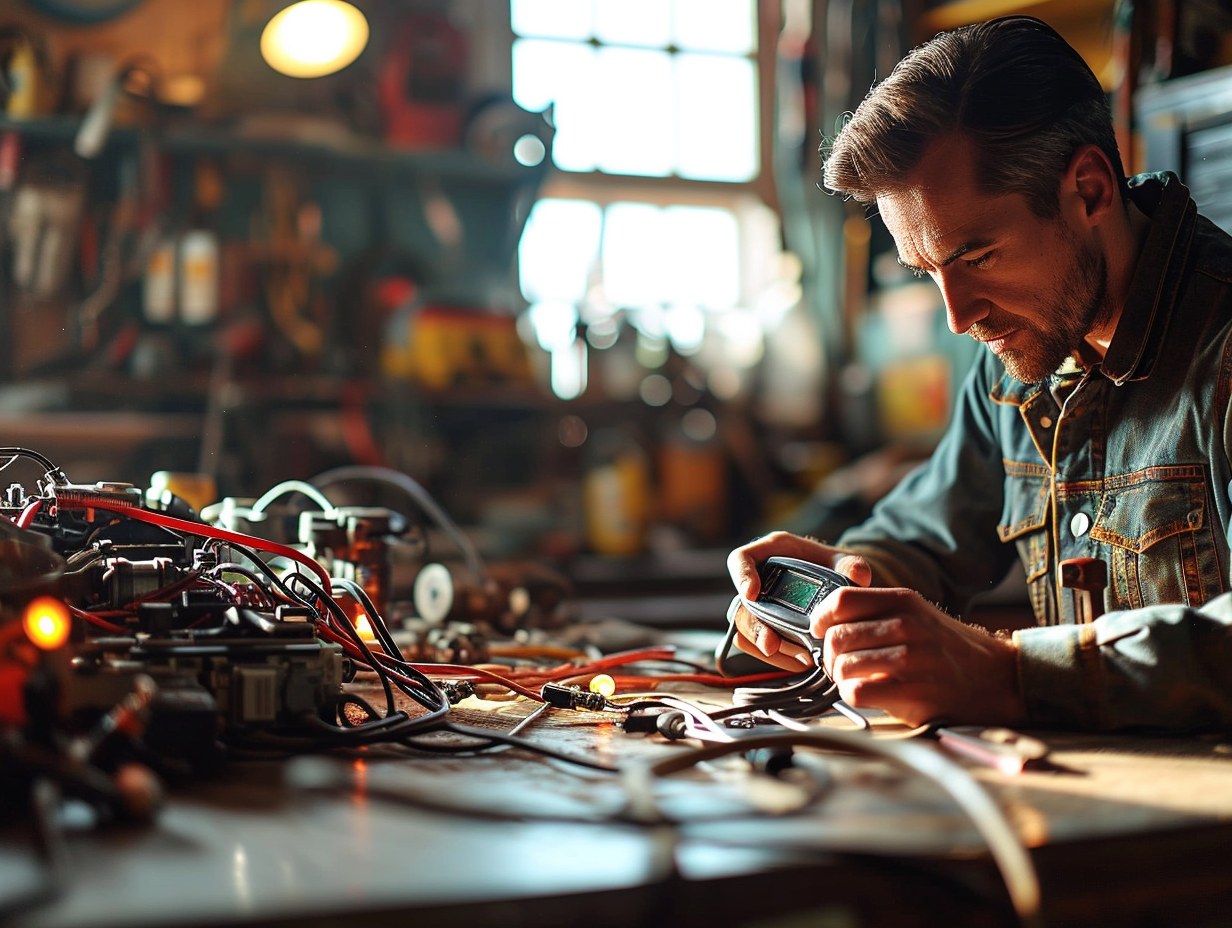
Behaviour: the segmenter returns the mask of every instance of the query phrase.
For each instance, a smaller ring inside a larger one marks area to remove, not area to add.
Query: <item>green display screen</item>
[[[781,570],[768,594],[777,601],[794,608],[803,613],[807,613],[821,585],[815,580],[789,570]]]

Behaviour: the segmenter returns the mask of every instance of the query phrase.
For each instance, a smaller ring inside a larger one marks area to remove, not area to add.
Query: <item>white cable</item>
[[[279,497],[297,492],[308,497],[322,507],[326,514],[331,516],[336,512],[336,508],[320,489],[313,485],[304,481],[296,480],[287,480],[276,485],[267,491],[249,507],[252,514],[263,514],[266,507]]]
[[[1039,925],[1040,889],[1038,877],[1029,853],[993,799],[965,769],[929,747],[909,741],[875,739],[867,735],[837,730],[819,730],[808,733],[780,733],[742,737],[732,742],[705,745],[692,752],[676,754],[656,762],[631,765],[622,772],[629,802],[626,817],[645,823],[666,820],[654,800],[652,784],[654,779],[728,754],[764,748],[801,746],[844,751],[882,759],[924,777],[937,785],[952,798],[969,818],[983,839],[1002,877],[1013,906],[1023,925]]]

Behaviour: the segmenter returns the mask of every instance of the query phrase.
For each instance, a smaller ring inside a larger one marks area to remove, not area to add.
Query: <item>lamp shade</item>
[[[261,35],[260,48],[262,56],[269,66],[280,73],[297,78],[313,78],[335,73],[351,63],[363,52],[369,37],[369,25],[362,12],[354,6],[341,0],[300,0],[277,13],[266,26]]]

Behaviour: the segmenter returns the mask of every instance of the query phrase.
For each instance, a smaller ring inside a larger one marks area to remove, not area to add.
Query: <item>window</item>
[[[514,99],[527,110],[540,111],[551,105],[556,133],[552,159],[561,170],[734,182],[751,181],[758,173],[756,41],[755,5],[750,0],[512,0]]]
[[[522,293],[531,306],[526,318],[540,345],[552,356],[552,389],[566,399],[586,391],[587,352],[608,350],[630,328],[636,335],[638,360],[650,377],[670,347],[704,369],[712,391],[726,398],[738,392],[760,355],[762,334],[782,312],[783,277],[792,289],[794,264],[781,253],[778,219],[757,194],[762,146],[756,0],[511,0],[513,97],[525,110],[549,111],[555,130],[552,155],[556,171],[530,214],[518,251]]]

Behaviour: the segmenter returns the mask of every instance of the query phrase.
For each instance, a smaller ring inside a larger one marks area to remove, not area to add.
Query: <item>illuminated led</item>
[[[376,642],[376,636],[367,615],[361,612],[356,618],[355,623],[356,629],[362,639],[366,642]]]
[[[54,650],[60,648],[67,642],[70,631],[70,619],[68,610],[64,603],[51,597],[39,597],[28,604],[23,617],[23,626],[29,640],[38,647],[44,650]]]
[[[591,679],[589,686],[590,692],[598,694],[606,698],[613,696],[616,691],[616,684],[613,678],[607,674],[598,674]]]
[[[277,13],[265,27],[260,40],[261,53],[266,62],[278,72],[295,78],[313,78],[331,74],[347,66],[359,56],[367,44],[369,36],[368,21],[357,8],[341,0],[302,0]]]

